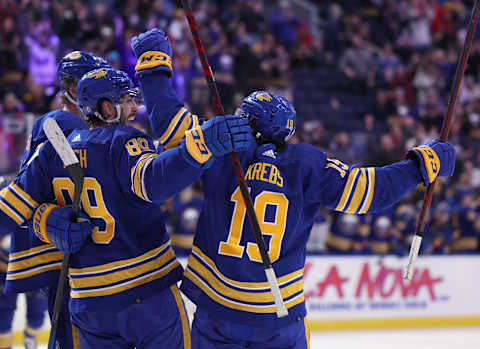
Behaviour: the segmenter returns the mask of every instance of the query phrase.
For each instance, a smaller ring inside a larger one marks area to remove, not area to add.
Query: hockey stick
[[[231,152],[230,155],[236,177],[247,211],[247,213],[262,260],[266,276],[275,302],[277,317],[283,317],[289,314],[283,301],[277,279],[268,254],[266,246],[254,209],[253,203],[246,183],[244,177],[244,173],[236,152]],[[225,115],[225,111],[221,102],[219,92],[213,74],[211,67],[208,62],[203,44],[200,37],[192,8],[188,0],[182,0],[182,5],[187,18],[197,52],[198,52],[204,74],[211,94],[212,100],[218,115]]]
[[[476,0],[472,12],[468,27],[468,31],[464,43],[455,74],[454,83],[451,89],[446,112],[442,124],[439,141],[443,143],[447,141],[450,128],[461,85],[473,40],[480,13],[480,1]],[[428,187],[425,193],[423,205],[417,222],[415,234],[411,246],[408,263],[405,272],[404,279],[411,280],[415,263],[417,259],[425,226],[425,217],[431,204],[436,181],[435,179]]]
[[[81,195],[83,187],[83,182],[84,176],[83,171],[76,156],[57,123],[53,118],[48,118],[44,121],[43,128],[45,134],[66,167],[74,183],[74,193],[72,207],[73,213],[71,217],[71,221],[77,221]],[[48,349],[55,349],[55,342],[58,325],[59,314],[62,308],[64,288],[67,277],[70,253],[65,253],[58,282],[55,299],[53,312],[51,322],[51,328],[48,345]]]

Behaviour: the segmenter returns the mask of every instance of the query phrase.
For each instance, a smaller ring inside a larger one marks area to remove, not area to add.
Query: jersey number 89
[[[260,228],[263,234],[272,236],[269,243],[269,256],[272,263],[279,258],[283,236],[285,232],[287,215],[289,202],[286,196],[282,193],[267,191],[263,191],[256,196],[254,204],[255,213],[259,220]],[[238,186],[230,198],[235,204],[228,236],[227,241],[221,241],[219,245],[218,252],[220,254],[239,258],[243,258],[244,246],[240,245],[245,217],[246,209],[240,190]],[[247,242],[247,254],[250,260],[257,262],[262,262],[257,243]],[[267,205],[272,205],[276,207],[275,218],[274,222],[265,222],[265,216]]]
[[[83,189],[81,196],[81,203],[84,210],[90,217],[102,219],[105,223],[105,230],[100,230],[96,226],[92,233],[92,238],[95,243],[100,244],[108,244],[114,238],[115,225],[115,221],[113,217],[109,212],[104,202],[100,183],[94,177],[85,177]],[[64,192],[66,191],[70,197],[70,201],[73,197],[74,189],[74,184],[70,178],[62,177],[58,177],[53,180],[54,193],[58,204],[62,207],[66,205],[66,200]]]

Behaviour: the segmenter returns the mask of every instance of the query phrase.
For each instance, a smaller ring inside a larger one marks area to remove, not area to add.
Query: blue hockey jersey
[[[177,148],[158,154],[151,139],[147,135],[128,126],[114,125],[90,130],[77,130],[72,132],[68,138],[85,173],[84,186],[81,199],[83,209],[93,220],[97,227],[92,233],[91,237],[79,252],[71,256],[69,272],[71,292],[70,308],[72,312],[93,308],[108,307],[112,309],[121,308],[138,298],[144,298],[177,282],[181,276],[182,269],[174,254],[165,230],[165,223],[158,204],[181,190],[200,176],[201,170],[186,163]],[[56,201],[60,206],[71,204],[74,187],[67,171],[50,143],[46,142],[39,151],[0,196],[0,229],[12,230],[25,221],[39,203]]]
[[[260,225],[289,315],[280,319],[276,317],[274,301],[266,280],[259,252],[246,216],[246,211],[229,157],[220,158],[202,176],[203,187],[205,199],[198,223],[193,247],[180,289],[197,305],[215,316],[231,321],[259,327],[276,327],[289,324],[306,315],[303,291],[303,271],[306,255],[306,245],[315,215],[321,204],[341,212],[362,214],[382,210],[392,205],[421,181],[420,171],[413,161],[409,160],[380,168],[362,168],[347,165],[336,159],[328,159],[325,153],[308,144],[289,144],[280,154],[253,144],[248,150],[238,154],[245,174]],[[142,76],[139,80],[153,129],[162,144],[168,139],[181,139],[181,132],[175,132],[198,120],[190,114],[176,96],[164,75],[157,73]]]
[[[5,291],[18,293],[35,290],[52,284],[56,285],[63,258],[63,254],[52,245],[44,243],[30,234],[27,225],[23,224],[13,231],[11,243],[11,252],[9,256],[9,273],[7,274]],[[37,155],[43,143],[48,139],[43,130],[43,123],[46,118],[54,118],[67,137],[74,129],[87,129],[87,125],[77,116],[64,110],[55,110],[43,115],[36,120],[33,126],[23,155],[21,169],[25,168],[33,157]],[[9,195],[6,189],[1,196],[0,206],[6,207],[13,206],[16,210],[25,213],[19,217],[13,216],[18,223],[31,216],[31,205],[25,206],[13,196]],[[34,205],[34,199],[30,203]],[[12,185],[13,191],[16,187]]]

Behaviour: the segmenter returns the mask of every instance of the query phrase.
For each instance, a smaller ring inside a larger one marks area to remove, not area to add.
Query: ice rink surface
[[[475,328],[423,329],[400,330],[394,331],[382,331],[320,332],[312,333],[311,340],[311,349],[480,349],[480,327]],[[42,345],[37,349],[45,349],[47,345]],[[21,346],[14,346],[15,349],[24,348]]]

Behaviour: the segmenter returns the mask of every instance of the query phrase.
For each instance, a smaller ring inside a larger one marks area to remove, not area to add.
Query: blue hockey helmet
[[[63,57],[59,63],[57,75],[60,86],[65,92],[68,89],[67,82],[72,82],[77,83],[81,79],[83,75],[92,70],[103,68],[111,68],[110,64],[105,59],[98,55],[81,51],[73,51]]]
[[[77,86],[77,95],[78,105],[87,120],[94,116],[107,123],[114,123],[120,121],[120,111],[121,97],[127,94],[136,97],[138,92],[129,76],[125,72],[110,68],[104,68],[91,71],[83,76]],[[98,110],[98,102],[102,100],[107,100],[116,106],[117,116],[114,120],[106,120]]]
[[[252,127],[256,133],[267,139],[271,139],[283,142],[287,141],[292,137],[295,132],[296,124],[296,112],[293,106],[285,97],[264,91],[257,91],[252,93],[244,99],[242,105],[236,112],[237,115],[246,116],[249,120]]]

